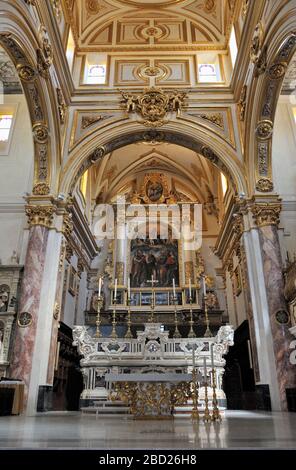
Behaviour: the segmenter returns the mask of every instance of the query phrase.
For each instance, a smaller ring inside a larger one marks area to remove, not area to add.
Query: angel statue
[[[124,100],[125,106],[126,106],[126,110],[129,114],[129,112],[134,112],[136,109],[136,103],[137,99],[131,93],[127,93],[123,91],[121,91],[121,94]]]

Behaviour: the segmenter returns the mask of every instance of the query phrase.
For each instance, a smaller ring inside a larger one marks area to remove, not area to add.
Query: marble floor
[[[134,420],[127,417],[104,417],[96,419],[95,416],[83,415],[79,413],[41,413],[34,417],[0,417],[0,449],[18,448],[29,449],[61,448],[101,449],[208,449],[216,448],[273,449],[296,449],[296,413],[273,413],[234,411],[228,411],[221,424],[193,424],[191,420],[180,418],[173,420],[156,421],[152,420]]]

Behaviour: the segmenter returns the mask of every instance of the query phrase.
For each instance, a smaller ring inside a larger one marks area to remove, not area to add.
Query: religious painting
[[[151,282],[152,276],[156,282],[154,285],[155,288],[161,288],[168,287],[172,288],[173,284],[173,279],[175,279],[175,286],[179,285],[178,243],[178,240],[156,239],[151,239],[136,239],[131,241],[131,271],[130,275],[132,287],[151,287]]]

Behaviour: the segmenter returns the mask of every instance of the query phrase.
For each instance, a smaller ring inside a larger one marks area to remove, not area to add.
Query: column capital
[[[278,226],[280,221],[281,204],[280,202],[266,203],[260,202],[262,203],[257,203],[251,207],[252,214],[256,224],[259,227],[267,226],[272,225]]]
[[[52,205],[42,205],[28,204],[25,208],[26,214],[28,218],[28,224],[30,228],[34,226],[43,226],[47,228],[52,228],[53,226],[54,217],[56,210],[56,206]]]

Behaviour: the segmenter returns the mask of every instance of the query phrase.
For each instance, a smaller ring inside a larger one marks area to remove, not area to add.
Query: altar
[[[74,343],[82,356],[81,365],[84,381],[84,389],[81,396],[81,407],[91,407],[100,401],[113,400],[126,402],[130,408],[130,413],[136,415],[154,414],[163,415],[176,414],[176,406],[187,406],[187,411],[191,411],[193,406],[192,387],[197,385],[199,393],[197,406],[203,411],[205,407],[205,394],[209,399],[210,407],[214,390],[219,407],[226,408],[226,398],[222,388],[222,381],[225,363],[224,355],[228,352],[228,348],[233,344],[233,328],[229,325],[222,325],[216,335],[211,337],[201,337],[169,338],[169,332],[165,330],[162,324],[149,322],[144,325],[144,330],[137,332],[136,338],[127,338],[97,337],[94,329],[86,326],[75,326],[73,332]]]

